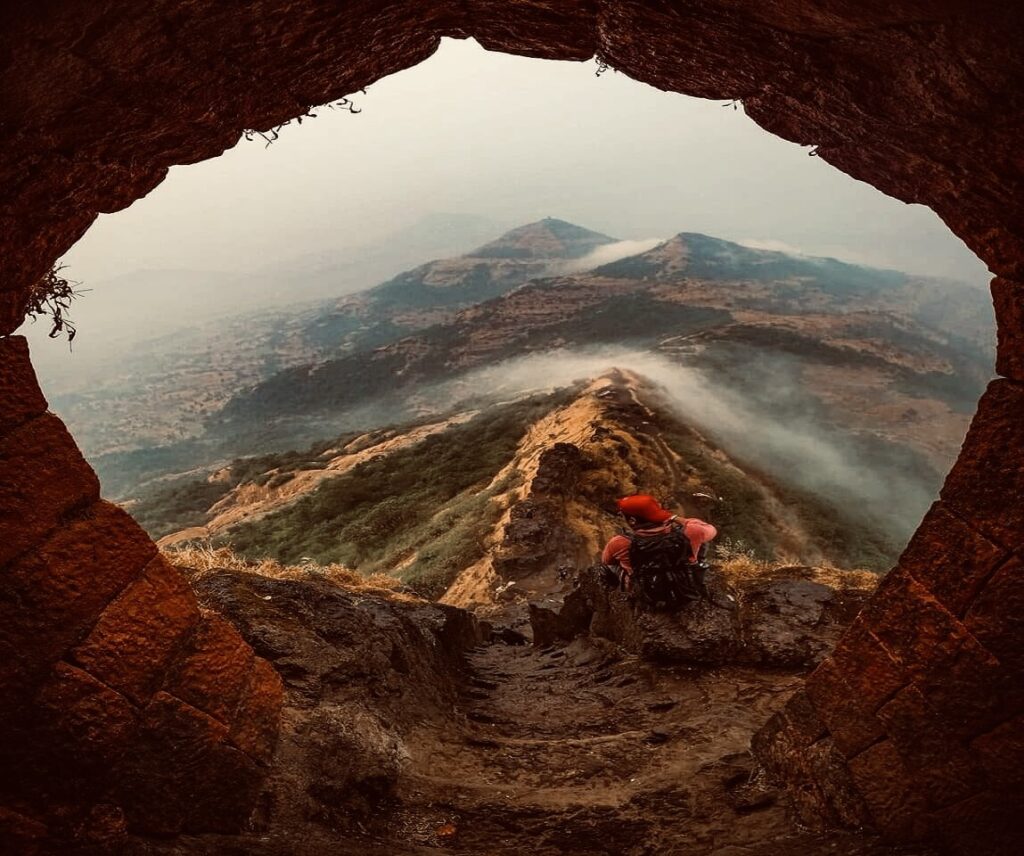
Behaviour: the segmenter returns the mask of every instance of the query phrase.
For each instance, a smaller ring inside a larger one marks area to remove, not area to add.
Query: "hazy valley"
[[[766,541],[740,531],[764,510],[737,516],[730,537],[760,555],[886,568],[936,492],[964,433],[973,405],[989,376],[992,350],[984,295],[963,285],[746,247],[687,232],[660,244],[621,242],[561,221],[546,220],[520,227],[464,256],[428,262],[371,289],[311,308],[238,317],[168,343],[168,353],[135,379],[147,392],[132,398],[126,382],[119,398],[133,405],[107,428],[121,446],[99,444],[93,458],[110,492],[123,497],[155,535],[183,530],[291,561],[306,557],[416,575],[428,541],[420,530],[363,554],[348,523],[410,505],[409,520],[464,517],[473,547],[424,574],[451,582],[454,565],[478,562],[489,531],[510,501],[496,481],[520,482],[526,477],[510,461],[549,403],[571,395],[615,369],[628,373],[652,410],[705,440],[744,472],[743,486],[705,473],[692,491],[722,496],[725,507],[750,503],[728,494],[773,487],[796,492],[838,515],[834,531],[867,527],[864,549],[832,545],[810,534]],[[413,482],[393,485],[384,510],[351,504],[335,514],[340,497],[373,480],[390,454],[416,473],[440,448],[490,449],[477,435],[501,434],[486,465],[465,468],[466,479],[422,501]],[[313,520],[319,534],[313,542],[291,539]],[[589,430],[631,433],[596,416]],[[687,490],[659,483],[659,487],[686,504]],[[92,398],[96,422],[108,399],[98,392]],[[609,475],[605,499],[620,489]],[[674,452],[687,467],[691,449]],[[151,442],[163,432],[171,442]]]

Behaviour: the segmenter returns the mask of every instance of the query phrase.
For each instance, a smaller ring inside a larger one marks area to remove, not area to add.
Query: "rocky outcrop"
[[[559,646],[527,646],[507,629],[492,634],[467,612],[394,593],[342,585],[313,574],[278,580],[249,572],[217,570],[192,576],[200,602],[238,626],[249,644],[285,677],[286,695],[281,743],[252,825],[239,836],[208,834],[132,841],[131,856],[189,856],[239,852],[256,856],[393,856],[416,853],[561,856],[570,852],[585,856],[686,852],[701,856],[721,856],[762,841],[774,856],[893,856],[893,850],[866,831],[835,838],[792,826],[778,791],[758,777],[746,744],[769,711],[794,690],[804,669],[729,664],[707,669],[667,668],[642,660],[610,640],[588,634]],[[801,612],[763,610],[759,619],[763,634],[784,634]],[[769,588],[812,575],[781,571]],[[837,599],[831,605],[830,621],[842,619]]]
[[[674,613],[642,611],[596,567],[580,573],[559,611],[531,603],[531,619],[535,645],[546,645],[591,634],[611,640],[655,663],[701,666],[747,665],[765,668],[811,669],[829,653],[842,632],[869,597],[874,587],[870,574],[829,572],[807,567],[784,567],[747,575],[731,575],[712,581],[712,600],[697,601]]]
[[[448,722],[465,670],[465,652],[488,638],[489,629],[464,611],[407,596],[353,591],[312,575],[306,580],[273,579],[253,573],[226,570],[205,573],[192,582],[200,602],[231,623],[283,680],[284,694],[281,741],[269,778],[259,796],[255,827],[259,839],[273,841],[273,853],[327,852],[304,849],[303,840],[320,836],[343,840],[394,800],[396,783],[408,762],[410,736],[426,724]],[[210,680],[223,684],[223,676],[208,673]],[[205,838],[206,846],[216,847],[217,838]],[[200,843],[182,845],[196,853]]]
[[[557,442],[540,453],[528,495],[510,507],[508,520],[503,529],[501,542],[492,559],[494,568],[504,580],[516,580],[544,569],[565,565],[571,567],[582,548],[582,539],[564,524],[566,507],[582,474],[595,465],[578,446],[571,443]]]
[[[185,830],[237,830],[245,823],[275,746],[281,700],[281,681],[226,622],[202,610],[181,575],[158,554],[154,544],[124,511],[99,499],[97,480],[58,418],[48,413],[30,366],[23,339],[0,339],[0,565],[4,566],[0,601],[0,717],[5,731],[0,746],[0,851],[33,853],[39,848],[112,848],[128,834],[173,834]]]

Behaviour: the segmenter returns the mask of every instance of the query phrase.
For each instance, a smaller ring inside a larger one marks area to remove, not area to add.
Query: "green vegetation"
[[[281,510],[232,530],[223,540],[248,559],[270,557],[288,564],[308,557],[322,564],[339,563],[369,573],[409,562],[398,575],[426,595],[436,595],[446,587],[456,573],[483,555],[483,539],[496,512],[490,500],[498,488],[487,487],[512,456],[527,427],[571,396],[569,390],[492,407],[465,424],[453,426],[414,445],[364,462],[346,473],[321,484],[317,490]]]
[[[154,539],[190,527],[203,525],[207,518],[206,511],[229,492],[234,485],[227,481],[188,480],[170,485],[163,485],[147,493],[131,507],[131,513],[136,520]]]
[[[151,536],[157,538],[190,527],[203,525],[207,522],[209,509],[238,485],[249,483],[277,487],[289,481],[299,469],[325,469],[331,450],[342,447],[355,438],[357,434],[349,434],[326,441],[321,441],[302,451],[293,451],[236,459],[229,464],[216,480],[191,478],[159,483],[143,491],[131,508],[132,514]]]
[[[570,341],[577,344],[615,343],[653,341],[667,335],[686,335],[730,322],[733,318],[727,310],[661,301],[643,291],[622,295],[615,295],[558,325],[534,331],[528,331],[528,339],[538,336],[551,341]]]
[[[459,573],[483,557],[485,552],[484,538],[497,523],[501,512],[499,506],[491,501],[494,496],[508,490],[514,486],[517,475],[502,480],[484,490],[468,489],[447,504],[439,513],[425,517],[419,524],[406,530],[393,543],[392,556],[413,557],[411,562],[400,571],[401,579],[426,597],[439,598]],[[367,573],[390,571],[391,561],[385,558],[364,568]]]

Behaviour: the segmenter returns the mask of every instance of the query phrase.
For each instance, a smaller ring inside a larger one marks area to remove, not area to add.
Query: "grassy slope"
[[[290,564],[308,558],[320,563],[339,563],[371,573],[411,558],[398,575],[427,595],[439,595],[457,573],[483,555],[482,537],[495,523],[488,484],[511,458],[528,425],[567,399],[569,393],[557,393],[494,407],[465,423],[384,457],[364,462],[292,504],[261,519],[235,527],[224,540],[246,558],[270,556]]]

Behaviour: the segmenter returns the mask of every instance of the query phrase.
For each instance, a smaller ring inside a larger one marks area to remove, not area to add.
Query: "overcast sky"
[[[284,128],[274,145],[244,140],[219,158],[175,169],[151,194],[124,211],[102,217],[65,258],[70,274],[94,290],[81,299],[95,310],[151,299],[144,289],[104,288],[104,281],[143,270],[257,271],[309,255],[338,257],[435,212],[479,215],[505,227],[553,215],[621,238],[667,237],[681,231],[698,231],[730,239],[977,282],[986,280],[983,267],[929,209],[899,203],[757,127],[740,109],[655,90],[611,71],[595,78],[595,64],[541,61],[485,52],[473,42],[446,41],[435,56],[354,96],[361,114],[319,109],[317,118]]]

